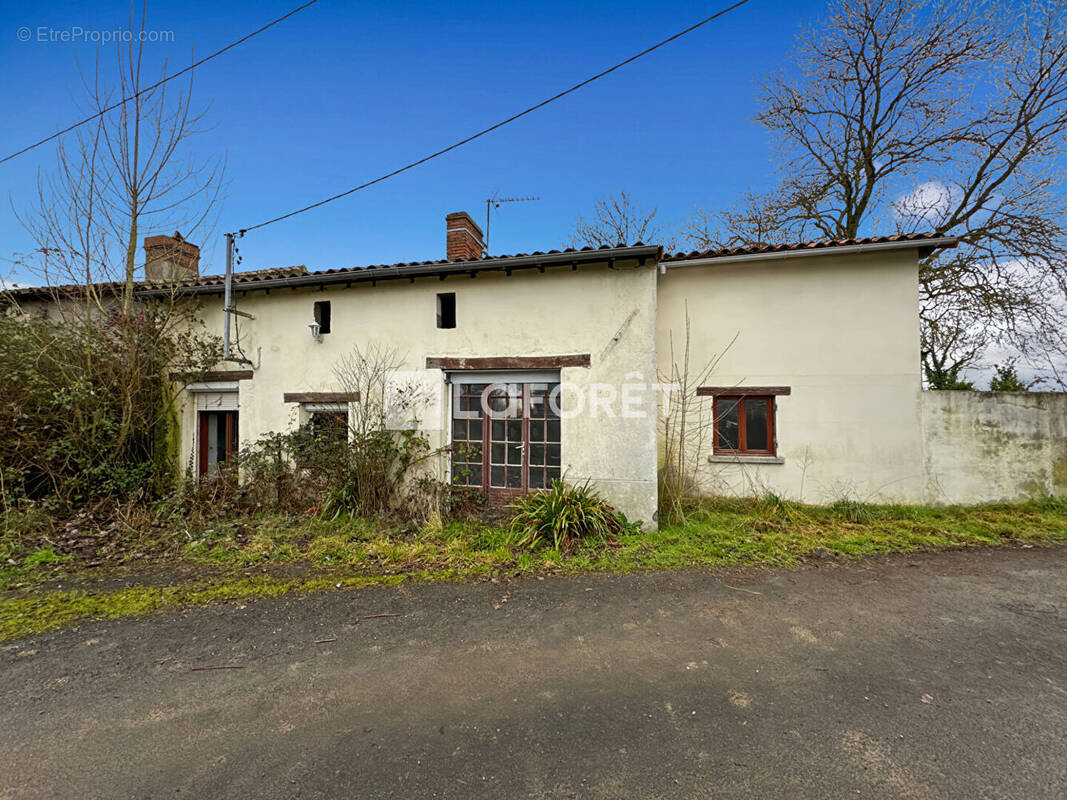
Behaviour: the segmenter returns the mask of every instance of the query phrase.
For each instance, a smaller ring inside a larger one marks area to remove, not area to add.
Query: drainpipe
[[[223,353],[222,357],[224,361],[229,360],[231,345],[231,321],[232,281],[232,266],[234,243],[234,235],[226,232],[226,265],[224,285],[223,324]]]

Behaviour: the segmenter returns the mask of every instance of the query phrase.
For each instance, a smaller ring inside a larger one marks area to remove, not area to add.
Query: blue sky
[[[200,68],[194,98],[209,109],[210,130],[191,141],[191,154],[227,158],[226,187],[216,236],[203,244],[205,272],[222,270],[221,231],[247,227],[383,173],[497,121],[688,26],[720,7],[720,3],[556,2],[383,3],[323,1]],[[481,224],[488,194],[539,195],[538,202],[506,207],[493,218],[493,253],[561,247],[579,213],[588,213],[598,198],[626,189],[669,219],[683,219],[695,205],[724,206],[744,189],[767,184],[775,154],[768,138],[753,121],[757,79],[783,64],[798,29],[825,14],[825,0],[751,0],[746,6],[531,116],[415,170],[328,206],[249,235],[241,244],[245,268],[298,264],[316,268],[443,258],[445,213],[468,209]],[[10,152],[78,118],[72,99],[81,92],[74,56],[90,64],[97,45],[36,41],[37,28],[115,29],[128,19],[125,3],[60,1],[47,4],[0,4],[0,106],[5,109],[0,150]],[[156,68],[167,58],[174,69],[243,35],[299,4],[297,0],[219,3],[160,1],[149,4],[149,29],[173,31],[173,43],[146,46]],[[0,167],[0,184],[11,199],[0,207],[0,258],[9,259],[33,246],[13,213],[33,202],[37,169],[53,164],[54,148],[49,144]],[[0,260],[0,276],[26,280],[7,260]],[[22,25],[36,32],[29,43],[17,40]]]

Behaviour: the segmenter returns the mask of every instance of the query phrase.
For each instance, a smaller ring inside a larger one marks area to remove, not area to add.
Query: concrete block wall
[[[1067,496],[1067,393],[934,391],[924,391],[921,398],[927,503],[971,503],[1021,500],[1048,495]]]

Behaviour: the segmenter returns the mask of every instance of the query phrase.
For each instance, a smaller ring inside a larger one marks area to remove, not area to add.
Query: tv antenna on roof
[[[495,208],[499,209],[500,205],[506,203],[515,203],[535,201],[542,199],[538,196],[516,197],[499,197],[499,191],[495,191],[492,196],[486,199],[486,222],[484,234],[485,234],[485,246],[486,254],[489,255],[489,238],[491,210]]]

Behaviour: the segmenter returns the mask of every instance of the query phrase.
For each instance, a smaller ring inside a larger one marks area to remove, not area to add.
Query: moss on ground
[[[514,546],[507,529],[487,524],[454,522],[398,530],[366,519],[323,520],[316,517],[252,516],[220,522],[202,531],[161,531],[158,537],[167,547],[135,556],[126,551],[112,566],[113,576],[132,576],[164,565],[199,572],[203,578],[160,585],[131,585],[113,590],[47,589],[49,580],[77,584],[96,575],[84,565],[49,551],[19,551],[27,533],[19,520],[5,528],[0,545],[5,564],[0,575],[0,640],[42,632],[90,619],[108,619],[147,614],[165,609],[325,590],[406,583],[474,580],[491,574],[542,575],[748,565],[795,566],[819,548],[842,557],[980,546],[1046,544],[1067,541],[1067,501],[1060,499],[968,507],[887,506],[842,502],[823,508],[768,498],[707,501],[689,514],[685,523],[647,532],[626,532],[611,542],[589,542],[568,555],[545,549],[530,552]],[[308,572],[303,578],[277,577],[269,571],[296,565]],[[252,568],[268,573],[250,576]]]

